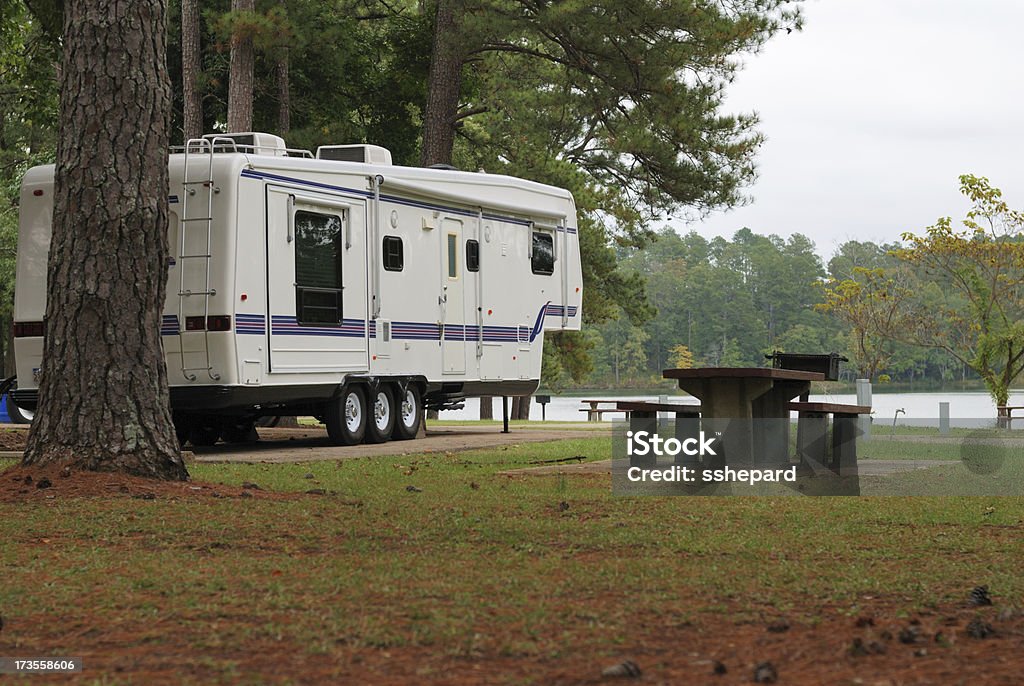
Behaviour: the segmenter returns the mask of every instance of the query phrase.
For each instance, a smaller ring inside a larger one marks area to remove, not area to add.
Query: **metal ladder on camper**
[[[219,380],[220,375],[215,372],[211,363],[209,333],[210,298],[216,295],[216,290],[210,288],[210,274],[212,251],[213,197],[220,190],[214,186],[213,170],[214,152],[217,139],[188,139],[184,148],[183,193],[179,227],[178,254],[179,283],[178,296],[178,336],[181,355],[181,371],[186,380],[195,381],[200,373],[205,373],[212,380]],[[185,335],[202,335],[203,344],[200,359],[205,361],[205,366],[188,366],[186,362]],[[193,298],[202,298],[202,331],[188,331],[186,327],[186,304]],[[205,240],[198,241],[206,249],[199,252],[187,252],[190,244],[189,236],[197,231],[205,234]],[[193,217],[189,216],[190,197],[201,203],[200,192],[205,192],[205,206],[201,205],[201,215]],[[197,260],[201,266],[197,279],[186,278],[187,265]],[[199,156],[200,179],[190,175],[191,163],[198,153]],[[229,144],[234,145],[234,140],[225,139]],[[193,279],[201,282],[192,284]],[[196,148],[200,152],[192,153]]]

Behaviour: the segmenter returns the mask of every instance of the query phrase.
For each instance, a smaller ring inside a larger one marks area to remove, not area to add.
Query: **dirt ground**
[[[628,638],[610,643],[603,639],[600,627],[592,628],[590,645],[566,645],[558,656],[454,651],[452,646],[375,646],[332,639],[332,649],[319,654],[287,642],[266,640],[218,648],[218,658],[238,661],[238,680],[219,672],[216,683],[363,684],[385,685],[432,684],[451,686],[528,683],[555,686],[610,684],[714,685],[764,683],[818,686],[827,684],[1008,686],[1024,683],[1024,615],[996,598],[994,606],[969,607],[965,591],[963,603],[909,615],[898,588],[887,595],[861,597],[857,615],[851,615],[849,606],[831,607],[806,602],[796,587],[787,609],[765,605],[760,621],[737,621],[735,617],[751,615],[750,599],[691,597],[683,583],[678,597],[667,597],[658,614],[637,614],[623,597],[573,599],[555,615],[556,623],[542,630],[556,635],[571,625],[590,622],[592,604],[620,605],[631,626]],[[163,684],[206,683],[210,675],[179,633],[179,619],[159,607],[171,601],[153,598],[152,620],[106,617],[68,627],[43,608],[31,626],[7,627],[36,655],[50,654],[71,640],[88,668],[75,677],[37,677],[33,683],[97,683],[96,676],[105,675],[103,683]],[[311,498],[306,494],[281,494],[209,484],[163,484],[111,475],[16,469],[0,473],[0,502],[47,498]],[[488,638],[521,636],[522,627],[506,622],[499,611],[480,615],[475,630]],[[233,635],[261,634],[262,626],[246,624],[261,619],[242,614],[223,618]],[[0,631],[0,654],[19,652]],[[715,604],[715,613],[691,614],[690,609]],[[43,478],[53,482],[49,488],[37,488]],[[823,572],[842,574],[844,570],[830,570],[823,561]],[[603,675],[607,669],[633,676]]]
[[[688,596],[686,585],[680,583],[680,595],[668,598],[657,614],[637,614],[623,597],[574,599],[556,615],[556,623],[543,630],[556,635],[569,625],[590,622],[594,603],[620,607],[632,628],[626,639],[612,644],[595,639],[588,645],[566,645],[560,655],[492,653],[484,650],[456,653],[448,646],[380,646],[347,643],[339,636],[329,651],[314,654],[300,646],[264,639],[218,650],[239,663],[237,682],[218,674],[218,683],[379,684],[440,684],[459,686],[486,684],[533,683],[560,686],[598,684],[731,684],[772,683],[814,686],[826,684],[905,685],[1014,685],[1024,683],[1024,613],[996,597],[992,606],[970,606],[964,589],[964,602],[909,614],[899,588],[861,598],[854,616],[848,606],[829,607],[802,596],[796,587],[786,608],[765,605],[760,621],[737,621],[751,614],[750,598]],[[162,684],[205,683],[209,675],[179,633],[182,619],[161,611],[156,597],[151,620],[136,616],[109,624],[110,616],[73,626],[53,621],[53,612],[42,608],[31,626],[9,627],[5,637],[0,620],[0,654],[12,656],[31,644],[33,655],[47,655],[72,640],[88,669],[77,677],[36,677],[32,683],[94,683],[101,674],[108,683]],[[257,489],[198,483],[160,483],[116,475],[18,468],[0,473],[0,503],[91,497],[154,499],[256,498],[289,500],[321,497],[311,493],[273,493]],[[268,430],[265,460],[298,449],[297,455],[321,455],[337,449],[322,446],[323,436],[316,430]],[[436,433],[410,445],[439,451],[493,437],[461,427]],[[482,636],[520,636],[523,628],[506,622],[500,611],[481,613],[476,630]],[[258,618],[229,617],[234,636],[261,629],[245,624]],[[823,559],[821,573],[842,575],[847,570],[831,569]],[[155,649],[147,649],[139,637],[151,637]],[[6,640],[13,630],[19,634],[18,646]],[[565,437],[558,431],[544,431],[545,438]],[[199,458],[222,459],[216,450]],[[8,431],[4,445],[18,446]],[[581,474],[578,478],[601,479],[602,474]],[[715,614],[690,611],[715,606]],[[625,676],[601,675],[608,668]]]
[[[132,498],[144,500],[161,499],[232,498],[253,498],[283,500],[299,498],[300,494],[279,493],[266,491],[258,488],[243,488],[194,481],[184,482],[166,482],[111,473],[81,471],[77,472],[53,466],[45,468],[17,466],[0,472],[0,503],[12,503],[77,498]]]

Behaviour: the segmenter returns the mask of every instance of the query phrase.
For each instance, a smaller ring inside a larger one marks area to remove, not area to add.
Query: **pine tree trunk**
[[[198,77],[202,69],[201,58],[199,0],[182,0],[182,13],[181,22],[183,102],[183,121],[184,141],[203,136],[203,122],[202,99],[198,89]]]
[[[278,113],[278,134],[283,137],[289,133],[290,129],[290,87],[289,64],[289,49],[285,47],[281,49],[277,62],[277,79],[279,108]]]
[[[230,56],[227,124],[228,132],[244,132],[252,130],[254,90],[254,50],[252,37],[245,31],[240,31],[236,28],[232,34]],[[232,12],[254,12],[254,0],[232,0]]]
[[[427,100],[424,116],[421,166],[451,163],[454,140],[454,126],[459,104],[463,58],[458,47],[460,43],[459,30],[456,14],[456,0],[437,0],[430,69],[428,77]]]
[[[493,419],[493,398],[489,396],[479,398],[480,402],[479,419],[484,420],[489,420]]]
[[[23,460],[26,465],[61,463],[79,469],[122,472],[165,479],[188,479],[171,422],[165,364],[159,331],[167,278],[168,182],[167,151],[169,140],[170,83],[166,67],[166,6],[164,0],[87,0],[66,4],[52,235],[49,257],[45,335],[38,411]]]
[[[515,418],[521,420],[529,420],[530,416],[530,409],[532,400],[532,396],[523,396],[520,400],[519,410]]]

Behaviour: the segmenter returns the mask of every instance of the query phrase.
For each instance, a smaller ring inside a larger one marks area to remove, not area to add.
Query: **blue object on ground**
[[[0,423],[12,423],[10,416],[7,409],[7,405],[9,398],[9,394],[4,394],[0,403]]]

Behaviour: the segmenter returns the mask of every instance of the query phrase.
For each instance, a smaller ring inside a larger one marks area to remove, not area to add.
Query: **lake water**
[[[994,426],[996,413],[994,402],[986,392],[943,392],[889,393],[879,392],[876,386],[872,399],[874,425],[892,425],[899,409],[898,423],[902,425],[934,426],[938,424],[939,402],[950,402],[951,425],[957,427]],[[586,422],[586,412],[580,412],[582,399],[659,400],[659,396],[647,395],[617,395],[604,392],[596,392],[581,396],[553,396],[546,408],[546,420],[552,421]],[[471,397],[461,410],[445,411],[440,414],[440,419],[479,419],[479,400]],[[810,401],[856,404],[855,394],[811,394]],[[667,396],[667,402],[696,403],[695,398],[682,394]],[[1009,404],[1024,406],[1024,390],[1011,392]],[[541,407],[534,401],[531,406],[531,420],[541,420]],[[501,419],[501,398],[494,398],[493,405],[495,419]],[[621,414],[609,414],[605,418],[622,418]],[[1024,427],[1024,418],[1019,423]]]

